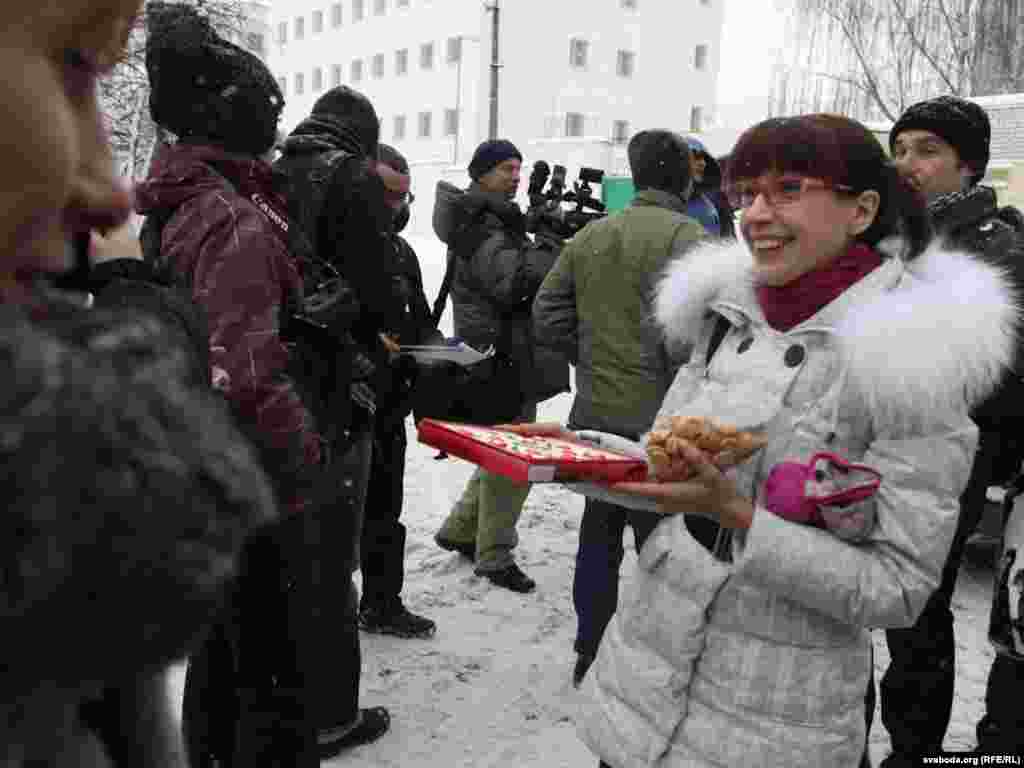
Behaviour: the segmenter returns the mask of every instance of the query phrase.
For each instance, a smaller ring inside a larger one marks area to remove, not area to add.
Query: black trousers
[[[894,752],[907,757],[936,754],[940,751],[950,719],[954,695],[955,661],[954,620],[951,603],[967,540],[977,526],[985,506],[987,487],[1005,481],[1020,463],[1015,436],[993,432],[982,432],[968,485],[962,495],[960,517],[939,586],[912,627],[886,631],[886,639],[891,657],[890,665],[880,681],[882,721],[890,735]],[[873,681],[866,702],[869,728],[873,718],[874,694]]]
[[[404,582],[404,564],[406,529],[400,520],[404,498],[404,481],[407,440],[404,421],[382,425],[374,435],[371,466],[366,498],[364,520],[361,539],[362,607],[393,605],[399,601]]]
[[[190,657],[186,678],[182,720],[187,754],[192,768],[291,768],[313,768],[318,765],[311,685],[313,679],[311,643],[316,636],[309,601],[314,576],[305,553],[308,540],[316,535],[308,520],[296,515],[249,534],[243,546],[238,575],[228,594],[220,617],[214,622],[197,651]]]

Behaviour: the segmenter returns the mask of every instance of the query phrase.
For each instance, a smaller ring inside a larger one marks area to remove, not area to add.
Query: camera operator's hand
[[[127,259],[142,260],[143,256],[138,236],[130,221],[116,228],[100,233],[95,231],[91,233],[88,253],[90,264],[94,266],[101,263],[114,260]]]

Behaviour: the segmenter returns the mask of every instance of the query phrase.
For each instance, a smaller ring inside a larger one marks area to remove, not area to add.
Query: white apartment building
[[[725,0],[506,0],[500,6],[500,41],[499,134],[521,143],[538,138],[589,138],[625,142],[635,129],[660,126],[700,132],[713,112]],[[268,61],[284,86],[287,103],[282,126],[287,131],[309,112],[317,97],[331,87],[345,83],[369,95],[382,119],[382,140],[400,145],[412,161],[464,161],[488,130],[491,45],[491,15],[480,0],[273,0]]]
[[[597,165],[613,172],[610,164],[622,165],[624,145],[635,131],[657,127],[701,133],[713,118],[725,0],[499,0],[499,135],[518,143],[528,162],[542,158],[554,163]],[[285,93],[286,105],[281,128],[287,132],[308,115],[316,98],[335,85],[347,84],[370,97],[381,119],[381,140],[399,147],[414,167],[414,187],[419,197],[444,173],[460,184],[473,149],[488,135],[492,18],[485,0],[273,0],[267,58]]]

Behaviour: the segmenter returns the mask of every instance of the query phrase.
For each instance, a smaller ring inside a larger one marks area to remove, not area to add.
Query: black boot
[[[386,634],[404,638],[428,638],[434,635],[436,628],[435,622],[425,617],[412,613],[399,600],[392,604],[369,604],[362,607],[359,616],[359,627],[367,632],[377,634]]]

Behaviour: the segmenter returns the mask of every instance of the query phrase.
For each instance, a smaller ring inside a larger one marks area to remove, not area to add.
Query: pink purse
[[[777,516],[795,522],[823,527],[827,526],[826,512],[848,507],[875,495],[882,481],[882,475],[869,466],[850,462],[835,454],[824,452],[816,454],[807,462],[785,461],[774,466],[763,484],[761,498],[763,506]]]

